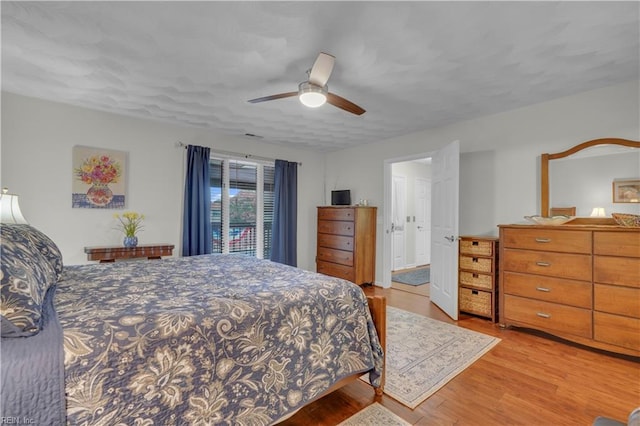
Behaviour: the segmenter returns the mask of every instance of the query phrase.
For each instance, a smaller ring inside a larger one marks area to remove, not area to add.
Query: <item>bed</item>
[[[49,238],[29,225],[2,225],[2,390],[2,417],[40,424],[133,425],[233,424],[259,425],[277,423],[307,404],[366,373],[379,395],[384,384],[383,334],[379,337],[375,325],[384,330],[384,299],[367,299],[359,287],[343,280],[243,255],[213,255],[63,267],[59,250]]]

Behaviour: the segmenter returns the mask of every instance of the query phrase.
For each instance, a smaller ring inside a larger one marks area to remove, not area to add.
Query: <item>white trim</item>
[[[222,209],[221,215],[222,227],[221,234],[222,254],[229,254],[229,161],[225,159],[222,162],[222,183],[221,185],[222,189],[221,193]]]
[[[256,256],[259,260],[264,258],[264,164],[257,164],[256,189],[256,224],[255,228],[256,236]]]

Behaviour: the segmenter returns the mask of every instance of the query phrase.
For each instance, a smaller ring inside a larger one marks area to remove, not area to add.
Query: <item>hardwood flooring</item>
[[[470,316],[463,316],[456,325],[502,338],[498,345],[412,411],[386,395],[376,397],[372,388],[358,380],[302,409],[281,425],[335,425],[376,401],[414,425],[591,425],[595,417],[602,416],[625,420],[633,408],[640,406],[640,363],[571,345],[517,330],[503,329],[487,320]],[[385,295],[389,305],[451,323],[455,323],[425,297],[393,289],[384,289],[377,287],[364,287],[365,293]]]

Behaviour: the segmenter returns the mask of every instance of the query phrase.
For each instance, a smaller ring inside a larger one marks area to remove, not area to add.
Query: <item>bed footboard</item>
[[[383,394],[384,390],[386,371],[386,298],[383,296],[367,296],[368,305],[371,312],[372,318],[378,334],[379,340],[385,355],[383,363],[383,369],[380,381],[380,387],[375,388],[376,395],[380,396]]]

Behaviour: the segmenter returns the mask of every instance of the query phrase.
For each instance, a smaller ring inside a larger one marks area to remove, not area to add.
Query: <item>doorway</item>
[[[429,204],[431,213],[430,228],[430,258],[429,299],[455,321],[458,317],[458,230],[459,208],[459,166],[460,144],[457,139],[435,151],[393,159],[384,160],[384,217],[382,287],[391,288],[392,253],[392,168],[392,164],[427,158],[431,158],[431,198]]]
[[[404,161],[398,161],[391,164],[391,234],[391,287],[404,291],[425,296],[429,296],[429,284],[423,282],[428,276],[430,266],[431,200],[431,157],[421,157]]]

